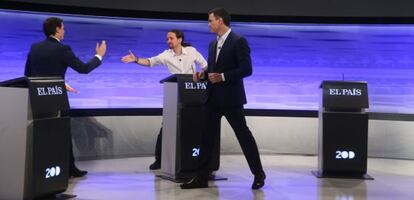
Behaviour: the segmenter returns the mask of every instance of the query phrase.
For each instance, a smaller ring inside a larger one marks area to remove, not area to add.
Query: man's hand
[[[129,50],[129,54],[123,57],[122,57],[121,61],[125,63],[136,62],[136,56],[131,52],[133,51]]]
[[[201,78],[205,77],[204,76],[204,72],[195,72],[193,75],[193,81],[195,82],[199,82]]]
[[[210,82],[214,83],[218,83],[223,81],[221,73],[209,73],[208,76],[208,80],[209,78]]]
[[[102,44],[97,43],[96,46],[96,54],[102,57],[104,56],[106,52],[106,47],[107,49],[106,45],[106,41],[104,40],[100,43]]]
[[[65,83],[65,87],[67,91],[77,94],[79,93],[76,89],[72,88],[69,84]]]

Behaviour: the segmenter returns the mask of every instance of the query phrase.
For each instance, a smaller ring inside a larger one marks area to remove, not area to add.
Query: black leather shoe
[[[83,177],[89,172],[82,170],[80,170],[76,168],[70,171],[70,177],[74,177],[76,178]]]
[[[161,168],[161,161],[157,160],[155,160],[155,162],[150,165],[149,168],[151,170],[157,170]]]
[[[195,177],[186,183],[184,183],[180,185],[181,189],[190,189],[203,188],[207,188],[208,186],[208,176],[197,176]]]
[[[254,180],[252,185],[252,189],[255,190],[259,189],[263,187],[265,183],[265,180],[266,176],[264,172],[260,172],[262,173],[259,173],[254,176]]]

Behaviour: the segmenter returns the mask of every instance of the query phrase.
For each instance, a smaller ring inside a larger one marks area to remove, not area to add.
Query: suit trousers
[[[71,174],[74,170],[78,169],[77,168],[75,164],[75,160],[73,150],[73,146],[72,139],[70,139],[70,143],[69,156],[69,171]]]
[[[246,123],[243,105],[235,106],[225,106],[225,107],[214,104],[214,102],[208,101],[205,106],[206,122],[202,138],[202,142],[201,146],[200,151],[201,160],[199,168],[202,175],[208,173],[208,163],[210,163],[211,155],[214,146],[216,141],[220,141],[216,138],[221,136],[217,130],[221,124],[221,119],[223,115],[226,118],[233,130],[235,134],[240,145],[244,155],[248,163],[250,169],[253,174],[263,173],[263,169],[257,145],[253,136]]]
[[[154,156],[155,154],[155,159],[160,162],[161,162],[161,154],[162,146],[161,148],[162,143],[161,145],[162,141],[162,125],[159,131],[159,134],[158,134],[156,142],[156,146]]]

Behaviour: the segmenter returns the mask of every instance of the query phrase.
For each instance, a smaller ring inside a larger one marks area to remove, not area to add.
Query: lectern
[[[365,110],[369,107],[368,99],[367,82],[335,81],[323,81],[320,87],[322,91],[319,109],[319,132],[318,161],[318,171],[312,173],[319,178],[329,177],[336,178],[349,178],[372,179],[367,173],[367,153],[368,131],[368,115]]]
[[[70,122],[68,115],[69,105],[63,79],[55,77],[47,77],[29,78],[23,77],[0,83],[0,168],[0,199],[15,200],[40,198],[57,194],[65,191],[68,185],[69,168]]]
[[[160,81],[164,86],[163,112],[162,155],[161,165],[162,177],[177,182],[182,182],[186,181],[194,175],[200,161],[199,154],[201,150],[200,145],[204,121],[203,106],[206,99],[207,82],[192,82],[192,74],[174,74]],[[219,148],[219,141],[217,141],[214,149],[212,161],[210,165],[211,172],[219,169],[219,157],[220,153]]]

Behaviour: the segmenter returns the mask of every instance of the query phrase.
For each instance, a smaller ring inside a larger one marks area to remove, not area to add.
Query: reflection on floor
[[[181,190],[178,184],[155,177],[161,171],[149,171],[148,166],[154,159],[149,157],[88,161],[78,162],[79,167],[90,171],[86,178],[71,179],[67,194],[75,194],[77,200],[115,200],[145,199],[143,200],[162,199],[197,200],[206,199],[233,199],[237,200],[248,199],[281,199],[285,200],[292,199],[356,200],[365,199],[373,199],[377,200],[386,199],[413,199],[414,193],[412,189],[414,182],[414,161],[386,159],[368,159],[368,174],[373,176],[376,180],[324,179],[317,179],[310,173],[317,168],[317,156],[262,155],[262,160],[267,176],[265,188],[258,191],[253,191],[249,188],[253,178],[248,168],[247,163],[242,155],[223,155],[221,159],[221,166],[217,174],[228,178],[230,180],[224,181],[209,182],[210,187],[205,189]]]

